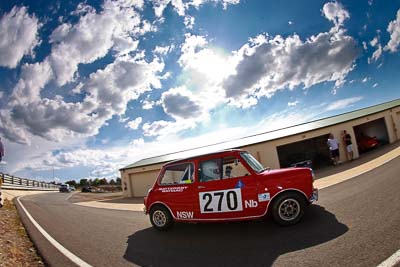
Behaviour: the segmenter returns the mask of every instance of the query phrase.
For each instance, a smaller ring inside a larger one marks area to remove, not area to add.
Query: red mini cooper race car
[[[241,150],[229,150],[175,161],[165,164],[161,170],[155,183],[144,200],[146,214],[150,214],[150,220],[154,228],[158,230],[165,230],[171,227],[174,222],[218,222],[235,221],[255,219],[263,217],[270,212],[275,222],[281,225],[293,225],[300,221],[307,205],[318,199],[318,191],[313,186],[314,177],[311,168],[293,168],[272,170],[264,167],[248,152]]]

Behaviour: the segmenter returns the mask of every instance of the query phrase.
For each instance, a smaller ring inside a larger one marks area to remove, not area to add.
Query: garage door
[[[386,124],[384,118],[379,119],[375,120],[359,125],[353,127],[355,133],[358,149],[360,154],[364,153],[378,146],[383,145],[389,143],[389,139]],[[374,144],[377,143],[377,145]]]
[[[157,177],[159,171],[151,171],[149,172],[130,174],[130,180],[131,188],[134,197],[141,197],[146,196],[148,191],[154,183]]]
[[[289,167],[297,163],[311,160],[313,169],[317,169],[330,164],[330,160],[329,151],[327,144],[328,135],[324,135],[309,139],[308,139],[285,145],[279,146],[278,145],[277,149],[280,165],[280,167]]]

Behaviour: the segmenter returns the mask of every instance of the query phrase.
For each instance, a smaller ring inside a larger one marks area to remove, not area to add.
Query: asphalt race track
[[[274,224],[271,220],[235,223],[189,224],[176,224],[170,232],[159,232],[152,229],[148,217],[141,212],[121,211],[84,207],[70,203],[67,198],[70,194],[52,193],[25,197],[20,200],[32,216],[50,235],[68,250],[92,266],[271,266],[376,266],[388,258],[400,248],[400,157],[372,171],[339,184],[320,190],[320,200],[308,208],[303,219],[298,225],[290,227],[281,227]],[[54,248],[33,226],[19,207],[20,214],[32,238],[45,259],[52,266],[76,266]]]

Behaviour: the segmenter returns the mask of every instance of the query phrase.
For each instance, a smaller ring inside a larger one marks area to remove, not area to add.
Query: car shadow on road
[[[299,224],[289,227],[279,227],[270,220],[262,221],[227,223],[193,224],[176,224],[170,231],[162,232],[149,228],[137,232],[130,236],[124,258],[128,261],[141,266],[270,266],[282,254],[315,246],[332,240],[342,235],[348,231],[348,227],[338,221],[334,215],[319,205],[311,205],[307,210],[303,219]]]

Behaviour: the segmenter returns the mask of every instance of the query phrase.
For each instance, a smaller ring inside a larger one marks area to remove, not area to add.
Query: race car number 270
[[[201,213],[209,213],[230,212],[243,211],[241,188],[236,188],[234,189],[224,190],[204,192],[200,192],[199,195],[200,205],[200,209]]]

